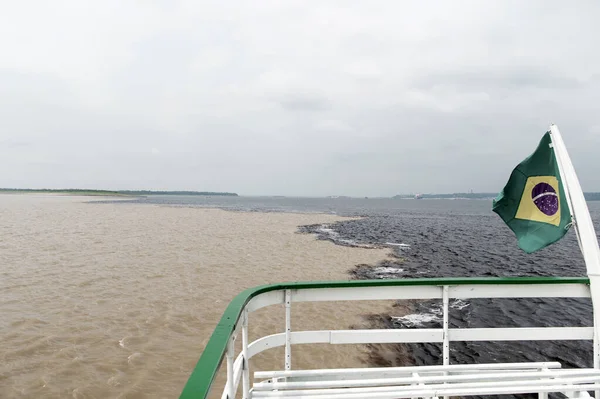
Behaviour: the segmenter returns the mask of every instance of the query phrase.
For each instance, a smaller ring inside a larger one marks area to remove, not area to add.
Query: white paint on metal
[[[443,365],[449,365],[449,332],[448,328],[449,320],[449,293],[448,286],[443,286],[442,297],[443,319]]]
[[[239,355],[234,363],[234,398],[238,390],[239,386],[239,385],[242,379],[243,371],[243,357],[241,353]]]
[[[600,385],[588,382],[580,383],[561,379],[549,384],[542,385],[539,381],[518,381],[513,384],[509,382],[498,384],[477,383],[467,384],[437,385],[419,385],[404,387],[382,387],[335,389],[316,389],[308,391],[299,390],[287,391],[257,391],[253,394],[253,398],[317,398],[321,399],[330,398],[336,399],[373,397],[378,398],[407,398],[432,397],[428,395],[461,396],[532,393],[540,389],[543,393],[554,392],[560,392],[565,389],[577,389],[567,397],[577,398],[580,393],[586,392],[585,389],[592,389]]]
[[[246,306],[250,313],[264,307],[284,303],[284,291],[270,291],[265,293],[260,294],[251,299]]]
[[[238,390],[239,384],[243,371],[243,357],[241,353],[236,359],[233,364],[233,382],[234,386],[233,390],[234,394]],[[221,399],[227,399],[228,395],[228,389],[227,384],[222,394]]]
[[[410,385],[424,385],[424,383],[420,381],[419,380],[419,374],[420,373],[415,372],[411,373],[411,375],[416,381]]]
[[[460,329],[450,329],[449,332],[450,341],[523,341],[546,340],[589,340],[593,338],[593,327],[525,327],[523,328],[482,328]]]
[[[421,398],[426,397],[430,398],[438,396],[461,396],[519,394],[533,393],[533,389],[537,389],[545,392],[561,392],[562,389],[581,390],[593,390],[599,388],[600,384],[586,384],[584,385],[553,385],[541,387],[542,388],[527,386],[503,386],[491,388],[451,389],[452,388],[442,389],[421,389],[402,392],[402,398]],[[365,393],[355,394],[327,395],[318,397],[324,399],[364,399]],[[392,392],[384,392],[382,393],[373,393],[367,396],[374,399],[397,399],[399,394]],[[288,399],[304,399],[315,398],[312,395],[307,394],[299,396],[289,396]],[[284,397],[282,396],[272,396],[275,397]]]
[[[308,395],[322,398],[326,395],[339,394],[362,394],[367,395],[373,393],[394,393],[402,397],[404,396],[404,392],[421,388],[428,390],[450,388],[455,389],[459,388],[463,389],[486,388],[493,386],[499,387],[508,385],[513,386],[528,386],[534,389],[544,385],[561,384],[569,385],[573,384],[592,383],[597,381],[598,377],[575,377],[573,378],[561,378],[553,379],[551,384],[544,380],[498,381],[490,382],[483,382],[455,383],[451,385],[437,384],[412,383],[411,385],[347,388],[336,388],[314,389],[309,391],[303,390],[260,391],[255,391],[253,397],[257,398],[270,397],[284,397]]]
[[[412,330],[390,329],[386,329],[374,330],[334,330],[312,331],[291,332],[290,337],[292,345],[297,344],[318,343],[341,344],[389,343],[396,343],[405,342],[416,343],[439,342],[443,342],[443,331],[440,329],[418,329]],[[284,346],[286,343],[286,333],[279,333],[263,337],[249,344],[248,349],[248,355],[250,359],[257,354],[274,347]]]
[[[419,366],[393,367],[361,368],[327,369],[310,370],[272,371],[255,371],[254,378],[258,379],[288,377],[309,377],[320,376],[353,375],[357,374],[366,375],[391,375],[404,374],[409,375],[414,372],[425,373],[441,373],[447,371],[452,371],[453,373],[485,371],[489,372],[491,371],[498,372],[504,370],[530,370],[553,369],[560,369],[562,365],[558,362],[525,362],[521,363],[495,363],[473,364],[460,364],[448,366],[433,365]]]
[[[372,329],[368,330],[330,330],[330,344],[355,344],[378,343],[414,343],[439,342],[443,342],[443,331],[440,329]]]
[[[249,393],[250,391],[249,363],[248,350],[248,321],[249,313],[247,308],[245,308],[242,315],[242,346],[243,370],[242,374],[243,388],[242,395],[243,393],[243,399],[249,399],[250,395]]]
[[[291,370],[291,292],[289,289],[285,291],[284,303],[285,305],[285,370]]]
[[[336,379],[325,381],[304,381],[282,382],[259,382],[254,385],[254,390],[273,390],[333,388],[341,388],[387,386],[405,385],[422,382],[426,384],[461,383],[470,382],[484,382],[488,383],[497,382],[513,382],[523,380],[532,382],[536,381],[548,384],[541,379],[551,378],[553,379],[581,378],[588,381],[600,382],[600,371],[595,369],[557,369],[555,370],[549,370],[527,371],[521,370],[509,373],[493,373],[473,374],[428,376],[391,378],[349,379],[344,380]]]
[[[348,287],[321,289],[313,289],[295,290],[291,293],[293,302],[341,301],[366,300],[381,300],[404,299],[441,299],[441,287],[437,286],[386,286],[382,287]]]
[[[449,297],[453,299],[492,298],[546,298],[550,297],[569,298],[575,298],[579,297],[590,298],[590,291],[588,286],[583,284],[560,284],[559,286],[550,284],[513,284],[508,285],[461,285],[449,287]]]
[[[322,330],[320,331],[306,331],[292,332],[291,337],[291,343],[294,345],[298,344],[319,343],[331,343],[331,331],[327,330]]]
[[[231,335],[231,338],[232,336],[234,340],[236,340],[239,334],[242,329],[241,316],[236,322],[234,329]]]
[[[313,343],[346,344],[389,343],[423,343],[444,342],[444,329],[371,329],[367,330],[329,330],[290,332],[290,345]],[[593,327],[526,327],[522,328],[483,328],[461,329],[448,329],[448,342],[457,341],[522,341],[545,340],[584,340],[593,338]],[[249,345],[248,350],[249,358],[265,350],[276,347],[286,345],[286,333],[279,333],[260,338]]]
[[[352,287],[291,290],[292,302],[299,302],[370,300],[428,299],[442,299],[442,288],[438,286],[397,286],[395,287]],[[461,285],[449,287],[449,299],[487,298],[533,298],[556,297],[566,298],[573,297],[590,297],[589,287],[583,284],[501,284],[491,285]],[[285,291],[272,291],[258,295],[250,300],[247,307],[250,313],[266,306],[285,303]],[[559,285],[560,290],[556,290]]]
[[[285,333],[279,333],[266,336],[258,339],[254,341],[248,345],[248,358],[250,359],[257,354],[262,352],[268,349],[285,345]]]
[[[538,398],[541,399],[548,399],[548,393],[546,392],[538,392]],[[547,379],[542,379],[542,381],[545,381],[549,386],[551,382],[551,379],[549,378]],[[543,368],[544,372],[545,371],[549,370],[547,368]]]
[[[449,333],[448,329],[449,325],[449,286],[443,286],[442,297],[443,321],[443,340],[442,349],[443,365],[448,367],[449,363]],[[449,396],[444,396],[444,399],[449,399]]]
[[[234,340],[231,336],[227,344],[226,360],[227,362],[227,376],[226,391],[228,399],[234,399],[234,380],[233,369],[234,363],[233,365],[234,347]]]
[[[249,344],[248,353],[249,358],[251,358],[257,354],[274,347],[284,346],[286,342],[285,333],[278,333],[263,337]],[[291,332],[291,344],[293,345],[297,344],[320,343],[331,343],[331,331],[325,330],[321,331],[311,331]]]

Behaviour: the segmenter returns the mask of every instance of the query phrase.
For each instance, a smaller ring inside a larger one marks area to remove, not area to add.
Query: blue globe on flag
[[[557,213],[559,208],[559,201],[558,196],[554,188],[550,184],[546,183],[538,183],[533,189],[531,194],[533,202],[539,210],[547,216],[551,216]]]

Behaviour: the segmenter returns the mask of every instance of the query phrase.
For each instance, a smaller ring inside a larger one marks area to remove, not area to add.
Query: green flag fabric
[[[519,164],[512,172],[508,182],[503,190],[493,202],[493,211],[498,214],[516,235],[519,247],[529,254],[560,240],[566,233],[571,224],[571,217],[554,152],[549,131],[543,137],[534,153]]]

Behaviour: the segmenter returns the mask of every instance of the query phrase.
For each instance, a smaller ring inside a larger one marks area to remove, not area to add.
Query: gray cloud
[[[359,1],[193,2],[186,1],[125,3],[114,0],[92,3],[68,1],[27,5],[12,1],[0,16],[0,169],[13,172],[0,175],[0,186],[224,190],[250,194],[387,196],[400,192],[499,191],[513,167],[533,150],[550,122],[559,124],[585,190],[600,190],[600,160],[594,155],[600,143],[597,105],[600,101],[600,62],[596,39],[600,34],[596,21],[600,6],[595,2],[578,3],[578,7],[543,1],[489,3],[476,1],[432,2]]]
[[[470,70],[447,72],[443,72],[436,74],[429,74],[420,78],[416,82],[416,87],[427,89],[431,89],[437,86],[452,86],[464,89],[492,90],[497,89],[511,90],[532,88],[547,89],[576,89],[582,87],[586,82],[580,81],[565,74],[556,74],[551,71],[544,68],[514,67],[509,68],[497,69],[485,69],[485,68]]]
[[[34,145],[33,142],[29,141],[25,141],[23,140],[21,141],[13,139],[5,139],[0,141],[0,147],[7,148],[15,148],[30,147]]]
[[[321,111],[329,108],[329,104],[326,99],[315,95],[299,93],[288,93],[281,96],[276,101],[284,108],[291,111]]]

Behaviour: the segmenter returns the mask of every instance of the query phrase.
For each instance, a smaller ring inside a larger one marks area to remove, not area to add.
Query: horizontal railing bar
[[[548,385],[535,387],[535,391],[528,387],[516,387],[512,385],[504,388],[477,388],[465,391],[458,389],[447,389],[441,388],[436,390],[430,395],[431,392],[426,392],[424,396],[464,396],[514,394],[520,394],[546,392],[559,392],[568,391],[583,392],[593,390],[600,388],[600,384],[594,384],[570,385]],[[374,399],[395,398],[395,395],[381,397],[377,394],[373,394],[369,397]],[[419,393],[416,392],[410,395],[411,398],[419,398],[423,392]],[[357,395],[355,396],[345,396],[346,399],[362,398]],[[331,396],[327,399],[337,399],[335,396]],[[404,397],[409,396],[405,393],[402,393]]]
[[[257,354],[262,352],[268,349],[278,347],[285,345],[285,333],[278,333],[259,338],[248,345],[248,358],[250,359]]]
[[[514,394],[546,392],[563,392],[567,391],[582,392],[595,389],[600,384],[591,382],[572,382],[568,380],[551,380],[553,385],[549,386],[549,381],[537,381],[533,384],[529,381],[517,381],[510,383],[495,385],[480,383],[453,385],[436,385],[432,387],[426,386],[420,390],[414,386],[405,387],[410,389],[397,390],[392,387],[384,387],[312,390],[308,391],[256,391],[252,393],[252,398],[272,398],[305,399],[325,396],[330,399],[348,399],[369,397],[370,398],[385,398],[396,399],[400,394],[402,398],[438,397],[446,395],[459,396]]]
[[[344,375],[361,374],[379,374],[383,372],[391,372],[395,371],[405,373],[420,372],[441,372],[450,371],[454,372],[480,370],[499,370],[510,369],[514,370],[529,369],[540,369],[544,368],[553,369],[560,369],[562,365],[558,362],[524,362],[522,363],[496,363],[474,364],[461,364],[445,366],[440,365],[420,366],[390,367],[354,368],[313,370],[263,371],[258,371],[254,372],[254,379],[308,376],[324,376],[344,374]]]
[[[330,331],[330,344],[357,344],[380,343],[418,343],[443,342],[443,329],[379,329],[377,330],[337,330]]]
[[[408,286],[404,287],[347,287],[336,289],[314,289],[292,290],[292,302],[309,302],[332,301],[380,300],[422,299],[436,299],[441,298],[442,292],[440,286]]]
[[[259,295],[249,300],[248,304],[245,306],[248,308],[249,314],[261,308],[277,304],[284,304],[284,291],[271,291]]]
[[[309,396],[317,396],[337,394],[356,394],[360,393],[364,394],[377,393],[394,393],[398,394],[406,391],[415,390],[415,385],[404,385],[400,386],[363,387],[355,388],[340,388],[322,389],[300,390],[260,391],[253,391],[253,398],[270,397]],[[455,389],[489,388],[494,387],[526,386],[534,388],[547,385],[549,381],[546,379],[538,380],[508,381],[482,382],[456,383],[449,385],[444,383],[430,384],[423,386],[423,389],[431,390],[448,388]],[[593,383],[598,381],[598,376],[585,376],[587,377],[557,378],[551,380],[553,385],[562,384],[568,385],[575,384]]]
[[[462,375],[406,377],[394,378],[367,379],[345,380],[312,381],[290,382],[261,382],[254,384],[254,390],[270,390],[277,389],[281,390],[292,389],[307,389],[347,387],[382,386],[386,386],[422,383],[433,383],[474,382],[509,381],[548,378],[583,377],[594,377],[600,380],[600,370],[592,369],[559,369],[557,370],[531,371],[525,371],[521,370],[513,373],[505,373],[497,374],[493,373],[472,375],[468,374]]]
[[[410,377],[416,374],[421,377],[427,376],[466,375],[475,375],[488,373],[492,372],[499,375],[503,374],[514,373],[516,370],[523,371],[523,369],[518,369],[510,370],[480,370],[462,371],[454,372],[450,371],[446,372],[422,372],[418,371],[409,374],[405,373],[393,373],[395,372],[388,373],[384,372],[379,375],[368,374],[364,375],[357,374],[347,375],[326,376],[296,377],[289,377],[285,380],[288,382],[316,381],[343,380],[368,379],[387,378],[395,378]],[[525,369],[525,371],[536,371],[536,369]],[[266,380],[262,379],[257,381],[263,382]]]
[[[397,343],[438,343],[443,341],[443,329],[369,329],[367,330],[338,330],[304,331],[291,332],[291,345],[319,343],[340,344]],[[450,342],[465,341],[498,341],[587,340],[593,339],[593,327],[525,327],[521,328],[496,328],[448,329]],[[279,333],[263,337],[249,344],[248,349],[249,358],[267,349],[285,345],[285,333]]]
[[[379,288],[369,287],[347,287],[336,289],[308,289],[292,291],[292,302],[299,302],[341,301],[372,300],[435,299],[441,299],[443,294],[440,286],[416,287],[383,287]],[[516,284],[514,285],[491,286],[471,285],[449,287],[449,298],[454,299],[487,298],[547,298],[551,297],[570,298],[590,298],[589,286],[577,284],[568,284],[562,285],[560,291],[550,285],[539,285],[525,286]]]
[[[312,331],[301,331],[291,332],[291,345],[320,343],[339,344],[382,343],[392,343],[405,342],[418,343],[441,342],[443,333],[442,330],[428,330],[424,329],[414,330],[406,330],[393,329],[389,330],[334,330]],[[285,333],[279,333],[260,338],[248,345],[248,355],[249,359],[257,354],[269,349],[285,345]],[[356,334],[357,332],[365,335]]]
[[[590,298],[591,295],[589,286],[580,284],[563,284],[558,291],[555,286],[549,285],[534,285],[530,286],[516,285],[489,286],[473,285],[467,285],[449,286],[449,298],[454,299],[493,298]]]
[[[462,341],[533,341],[554,340],[558,341],[563,340],[589,340],[593,339],[594,327],[523,327],[521,328],[481,328],[449,329],[449,338],[451,342]]]
[[[600,384],[584,384],[582,385],[560,385],[542,386],[534,388],[526,387],[518,387],[484,388],[477,388],[465,390],[455,389],[419,390],[403,392],[401,398],[441,397],[439,396],[471,396],[490,395],[540,393],[547,393],[567,391],[584,392],[598,389]],[[364,394],[343,394],[341,395],[329,395],[322,397],[325,399],[360,399],[364,398]],[[397,395],[393,393],[374,393],[369,395],[369,399],[397,399]],[[292,396],[288,399],[307,399],[311,396]]]

